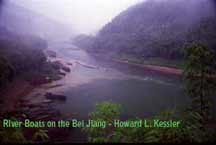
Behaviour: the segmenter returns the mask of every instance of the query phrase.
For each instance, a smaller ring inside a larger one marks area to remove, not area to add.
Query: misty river
[[[159,113],[168,109],[179,109],[184,108],[190,102],[184,91],[184,87],[182,79],[178,77],[170,75],[166,76],[159,73],[153,73],[136,67],[124,66],[120,64],[115,64],[112,62],[103,61],[92,56],[83,50],[78,48],[67,42],[54,42],[48,48],[57,52],[57,60],[73,63],[71,67],[71,72],[66,75],[63,79],[47,84],[35,89],[25,98],[34,102],[40,102],[46,99],[44,95],[49,92],[55,94],[67,96],[67,101],[54,101],[53,107],[61,112],[68,119],[89,120],[88,115],[94,110],[96,103],[107,101],[120,104],[122,105],[122,111],[121,119],[125,119],[138,117],[143,118],[158,114]],[[75,129],[71,134],[68,141],[81,142],[86,141],[87,137],[80,129]],[[93,67],[86,67],[88,66],[95,66]]]
[[[184,87],[181,78],[173,76],[166,76],[159,74],[154,74],[146,72],[141,69],[130,67],[123,67],[123,66],[99,60],[91,56],[84,50],[78,48],[67,42],[55,42],[50,45],[49,48],[57,52],[59,59],[75,64],[71,68],[71,72],[64,78],[49,85],[53,86],[56,85],[59,87],[45,87],[39,88],[29,95],[33,99],[38,99],[33,97],[40,93],[43,94],[50,92],[67,96],[67,100],[64,102],[58,102],[56,106],[63,114],[71,114],[74,118],[83,119],[87,119],[89,113],[93,111],[96,103],[99,103],[105,101],[110,101],[121,104],[123,108],[122,118],[137,117],[146,117],[158,114],[158,113],[167,109],[175,109],[185,107],[185,106],[189,100],[184,92]],[[97,66],[93,69],[81,64],[86,64],[92,66]]]

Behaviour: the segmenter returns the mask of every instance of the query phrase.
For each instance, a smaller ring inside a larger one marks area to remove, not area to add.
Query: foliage
[[[141,3],[131,7],[114,18],[110,23],[106,24],[96,36],[93,40],[93,42],[89,43],[89,39],[80,39],[79,44],[85,44],[87,43],[86,47],[92,51],[104,53],[108,55],[112,56],[116,54],[125,54],[134,55],[138,57],[143,57],[147,58],[152,57],[158,57],[166,59],[171,61],[175,59],[183,59],[184,55],[182,47],[188,42],[196,40],[200,42],[204,42],[212,48],[216,48],[215,38],[216,30],[215,16],[215,12],[212,8],[212,4],[208,1],[196,0],[192,0],[189,2],[185,0],[179,1],[173,1],[159,2],[149,0],[149,1]],[[202,12],[199,10],[202,9]]]
[[[203,124],[199,121],[204,118],[198,112],[190,111],[177,112],[173,110],[169,110],[162,112],[158,115],[148,119],[148,121],[153,121],[154,119],[165,120],[165,121],[170,120],[181,120],[181,124],[180,128],[143,128],[145,127],[139,128],[119,128],[109,127],[105,129],[88,128],[84,129],[89,135],[89,142],[98,143],[102,143],[106,142],[113,143],[120,143],[118,142],[125,143],[191,143],[198,142],[196,143],[203,142],[215,142],[215,131],[208,127],[206,130],[202,130]],[[104,120],[108,120],[109,122],[113,119],[119,118],[116,114],[120,115],[118,110],[120,109],[118,104],[114,104],[110,102],[105,102],[100,104],[97,104],[96,111],[90,114],[91,119],[99,119],[103,118]],[[111,113],[111,110],[116,110],[114,111],[119,113]],[[129,120],[141,120],[138,118],[134,119]],[[108,113],[105,113],[107,109]]]
[[[216,59],[215,54],[212,50],[205,46],[200,44],[193,44],[193,45],[187,48],[186,49],[186,66],[184,74],[185,74],[185,80],[187,85],[186,86],[188,94],[192,97],[192,107],[195,111],[200,112],[203,116],[207,117],[209,112],[211,99],[210,101],[210,99],[214,94],[216,86]]]
[[[0,76],[0,87],[4,85],[5,82],[10,81],[13,79],[14,75],[14,69],[12,65],[8,63],[6,59],[5,58],[1,58],[0,56],[0,73],[1,71]]]
[[[37,37],[31,36],[25,36],[19,35],[12,33],[6,29],[1,27],[0,28],[0,35],[1,33],[0,40],[0,88],[4,86],[8,81],[12,81],[14,77],[21,77],[25,79],[28,77],[28,78],[32,78],[32,76],[52,75],[57,72],[55,70],[47,59],[43,51],[47,46],[46,41],[43,40]]]
[[[44,142],[48,142],[49,140],[49,136],[48,138],[47,131],[45,130],[37,130],[34,134],[32,138],[33,139],[26,139],[28,138],[24,136],[24,130],[21,128],[4,129],[3,130],[1,126],[0,133],[0,143],[29,143]]]
[[[36,131],[32,138],[33,141],[39,141],[37,140],[44,142],[48,141],[49,139],[49,137],[47,133],[49,132],[46,130],[39,129],[37,132]]]
[[[181,69],[184,68],[184,61],[182,60],[174,60],[170,61],[170,60],[159,57],[158,58],[154,57],[156,58],[151,58],[139,57],[135,55],[125,54],[121,54],[113,58],[118,59],[120,59],[124,61],[127,61],[131,63],[141,64],[152,65],[163,66],[168,67],[177,68]]]
[[[108,102],[102,102],[104,103],[96,104],[96,111],[91,113],[90,115],[90,119],[97,121],[106,121],[107,123],[108,124],[113,122],[114,121],[112,120],[119,119],[121,109],[121,105],[117,104],[115,104]],[[89,141],[92,142],[108,142],[111,136],[110,135],[119,131],[117,130],[115,128],[113,132],[113,128],[112,128],[109,127],[104,129],[100,128],[85,128],[84,131],[90,134]]]
[[[18,143],[25,143],[27,142],[25,137],[23,135],[23,131],[20,129],[9,129],[11,130],[7,129],[8,130],[4,129],[4,130],[1,129],[0,133],[1,143],[17,142]]]
[[[41,142],[45,142],[49,141],[49,137],[47,133],[48,133],[47,130],[38,129],[34,131],[32,138],[27,137],[27,134],[25,132],[26,129],[21,127],[22,128],[3,128],[2,120],[1,122],[0,120],[0,143],[32,143]],[[3,116],[8,117],[12,120],[14,121],[18,121],[17,117],[18,119],[23,118],[21,117],[20,118],[20,113],[19,113],[15,115],[10,114],[6,113],[8,114],[4,114]],[[22,114],[21,116],[26,116],[23,114]],[[12,117],[13,116],[15,117]]]
[[[216,40],[215,42],[216,34],[216,21],[215,17],[212,16],[212,17],[203,18],[201,21],[192,28],[189,31],[187,37],[188,43],[194,43],[192,42],[203,44],[210,48],[211,48],[215,50],[216,46]]]

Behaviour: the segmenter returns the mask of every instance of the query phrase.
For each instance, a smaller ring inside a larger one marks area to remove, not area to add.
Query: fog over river
[[[145,117],[156,114],[162,110],[171,109],[176,109],[185,106],[188,99],[184,93],[182,82],[180,78],[173,76],[166,76],[155,73],[149,73],[144,71],[144,70],[132,67],[123,66],[109,62],[99,60],[91,56],[83,50],[78,48],[77,47],[65,42],[58,42],[50,45],[49,47],[54,49],[58,55],[58,60],[72,63],[71,69],[72,71],[63,79],[44,86],[43,88],[36,89],[32,94],[28,95],[34,99],[33,95],[38,95],[38,93],[44,94],[50,92],[67,96],[67,100],[64,102],[58,102],[57,108],[66,114],[71,114],[75,117],[84,119],[88,118],[89,113],[94,110],[95,104],[105,101],[110,101],[121,104],[123,107],[123,118],[134,117]],[[60,87],[49,88],[48,86],[54,86],[56,85]],[[85,67],[87,66],[95,66],[95,68]]]

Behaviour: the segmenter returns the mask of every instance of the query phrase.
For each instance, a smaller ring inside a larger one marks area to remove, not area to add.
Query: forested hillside
[[[25,34],[29,34],[38,36],[46,40],[52,40],[52,41],[61,39],[66,39],[72,36],[73,35],[73,31],[71,26],[69,26],[59,23],[59,22],[52,19],[36,12],[34,12],[28,9],[11,2],[5,1],[4,7],[2,7],[1,17],[0,26],[5,27],[10,31],[25,35]]]
[[[50,77],[54,77],[58,75],[58,71],[54,69],[52,64],[48,61],[44,51],[48,46],[48,40],[57,38],[61,38],[61,35],[64,35],[64,39],[69,32],[65,30],[64,26],[61,25],[43,16],[26,9],[13,4],[7,1],[0,0],[0,5],[0,88],[4,87],[10,82],[16,78],[23,79],[33,79],[42,77],[44,78],[48,76]]]
[[[28,76],[37,76],[39,75],[52,73],[52,68],[43,52],[43,51],[47,46],[47,45],[46,41],[34,36],[24,36],[13,33],[12,33],[5,28],[1,27],[0,28],[0,81],[0,87],[4,86],[8,83],[7,82],[11,81],[16,77],[20,77],[25,78]]]
[[[216,37],[216,24],[215,1],[211,0],[177,0],[173,1],[171,0],[161,1],[153,0],[149,1],[138,4],[134,6],[123,12],[102,28],[102,29],[98,34],[93,42],[89,43],[90,44],[87,48],[90,50],[102,52],[112,52],[112,55],[121,54],[126,54],[133,55],[141,57],[161,57],[167,59],[181,59],[183,56],[183,49],[185,45],[189,43],[194,41],[206,44],[212,48],[216,49],[216,45],[215,41]],[[85,42],[85,38],[83,41]]]

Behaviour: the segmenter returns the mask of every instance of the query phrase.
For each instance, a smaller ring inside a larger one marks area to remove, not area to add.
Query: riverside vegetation
[[[214,106],[212,106],[213,98],[216,93],[216,58],[215,54],[212,50],[205,46],[200,44],[194,44],[187,48],[186,49],[185,70],[184,74],[186,90],[185,90],[191,98],[192,102],[190,106],[184,110],[167,110],[163,112],[156,116],[149,118],[149,123],[152,120],[162,120],[166,121],[171,120],[181,120],[181,127],[177,128],[119,128],[109,127],[105,129],[92,128],[88,128],[84,129],[89,135],[89,141],[95,143],[108,142],[112,142],[116,143],[120,142],[135,143],[168,143],[211,142],[215,142],[216,128],[212,127],[212,121],[216,118],[212,111]],[[96,111],[90,114],[90,118],[97,120],[101,119],[111,123],[115,120],[120,118],[121,110],[122,110],[121,105],[116,104],[111,102],[104,102],[96,105]],[[139,118],[130,120],[140,120]]]
[[[190,106],[184,110],[166,110],[162,112],[158,115],[148,119],[150,123],[152,119],[153,120],[162,120],[166,121],[171,120],[181,120],[181,126],[177,128],[123,128],[107,127],[106,129],[94,128],[88,128],[84,129],[89,135],[89,142],[97,143],[106,142],[110,142],[119,143],[117,142],[130,143],[174,143],[211,142],[215,142],[215,138],[216,128],[212,127],[212,120],[216,120],[213,112],[212,99],[216,93],[215,88],[216,90],[216,57],[214,52],[210,49],[202,45],[194,44],[186,49],[186,59],[185,70],[184,74],[186,86],[186,91],[191,98],[192,102]],[[121,105],[110,102],[104,102],[96,105],[96,111],[90,114],[90,118],[96,120],[104,120],[109,123],[113,123],[113,120],[117,120],[120,118],[121,110],[122,110]],[[131,121],[140,120],[140,118],[134,118],[136,119],[131,119]]]
[[[4,118],[15,120],[21,120],[30,116],[27,114],[19,108],[20,109],[10,111],[10,112],[4,111],[6,106],[1,106],[7,97],[3,95],[7,94],[6,90],[10,89],[10,84],[12,84],[17,80],[23,80],[29,83],[29,85],[40,85],[44,83],[48,83],[54,80],[62,78],[59,68],[52,62],[48,61],[47,57],[44,52],[47,47],[47,42],[44,40],[36,36],[26,36],[10,32],[10,31],[3,27],[0,27],[0,80],[0,99],[1,109],[0,116],[1,120],[6,119]],[[1,121],[0,130],[0,139],[2,143],[15,142],[25,143],[42,142],[46,142],[49,138],[48,134],[48,130],[39,128],[32,130],[28,130],[24,128],[14,128],[9,129],[3,127]],[[56,116],[57,112],[52,109],[47,109],[47,106],[43,106],[39,108],[46,114],[45,118],[49,114],[55,114],[54,117]],[[14,84],[20,86],[14,86],[17,87],[24,85],[23,84],[18,83]],[[34,117],[33,115],[29,117]],[[14,100],[9,101],[13,102]]]
[[[210,0],[204,1],[200,0],[160,1],[148,0],[150,1],[143,2],[129,8],[118,15],[109,23],[104,26],[95,36],[89,35],[79,35],[72,41],[81,48],[83,48],[92,53],[102,55],[105,57],[126,60],[133,63],[144,64],[149,64],[179,68],[184,69],[184,48],[194,42],[203,44],[215,51],[216,47],[215,35],[216,25],[215,0]]]
[[[46,77],[50,77],[51,80],[56,79],[59,74],[59,70],[54,67],[55,65],[48,61],[46,56],[43,51],[47,48],[47,42],[38,37],[34,36],[24,36],[13,33],[9,31],[6,28],[2,27],[0,29],[1,36],[0,37],[0,72],[1,70],[0,79],[0,87],[1,89],[5,87],[10,82],[11,82],[16,79],[23,79],[29,81],[33,78],[41,77],[45,78]]]

